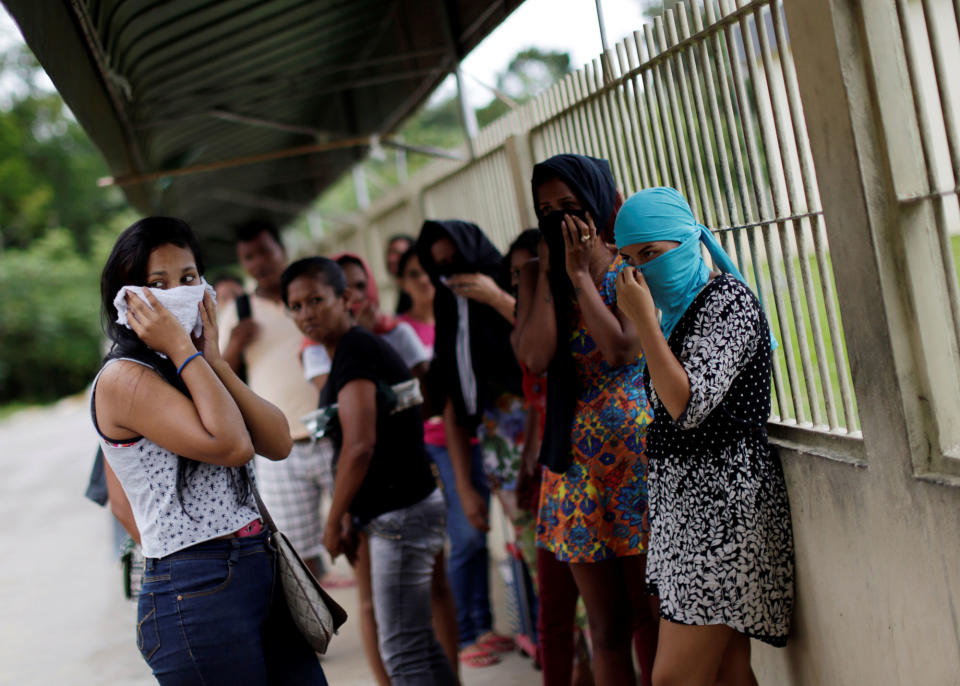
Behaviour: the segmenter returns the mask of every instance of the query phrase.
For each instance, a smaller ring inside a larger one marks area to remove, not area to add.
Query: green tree
[[[38,402],[51,400],[81,390],[89,383],[101,357],[99,315],[99,273],[114,232],[106,232],[89,256],[79,253],[74,235],[65,229],[51,229],[26,248],[9,249],[0,254],[0,319],[0,401]]]
[[[673,9],[679,4],[680,0],[637,0],[641,6],[643,14],[648,18],[652,19],[662,14],[667,10]]]
[[[0,79],[5,85],[0,101],[0,403],[48,401],[83,389],[90,382],[101,357],[99,310],[99,273],[114,237],[131,220],[122,195],[117,189],[98,189],[95,179],[108,173],[107,167],[91,141],[66,108],[59,95],[42,86],[40,66],[24,46],[17,46],[0,56]]]
[[[505,71],[497,76],[497,89],[518,102],[524,102],[547,88],[571,71],[571,62],[569,53],[556,51],[544,51],[534,46],[519,52],[510,62]]]
[[[41,71],[33,56],[22,46],[13,48],[0,58],[0,77],[12,94],[0,113],[0,248],[26,247],[53,228],[65,227],[74,235],[79,249],[85,252],[90,248],[90,233],[96,225],[125,208],[124,198],[118,189],[100,190],[95,183],[97,178],[108,174],[108,169],[93,144],[69,112],[58,94],[43,90],[37,85]]]

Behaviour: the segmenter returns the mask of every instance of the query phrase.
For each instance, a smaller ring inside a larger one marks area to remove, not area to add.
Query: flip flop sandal
[[[460,663],[469,667],[484,667],[499,663],[500,659],[497,655],[480,648],[459,654],[459,661]]]
[[[513,639],[509,637],[496,634],[492,634],[486,638],[480,640],[476,643],[479,647],[494,653],[505,653],[513,651],[516,645]]]

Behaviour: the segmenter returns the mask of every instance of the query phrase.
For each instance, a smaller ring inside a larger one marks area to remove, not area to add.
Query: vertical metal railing
[[[960,210],[957,196],[960,179],[960,77],[957,70],[960,63],[960,4],[946,0],[897,0],[904,42],[923,148],[928,170],[929,196],[922,198],[900,198],[909,203],[924,201],[933,203],[936,213],[944,275],[947,280],[955,333],[960,341],[960,292],[957,269],[953,256],[953,243],[960,240]]]
[[[780,345],[773,371],[774,421],[842,434],[857,434],[859,423],[843,338],[824,221],[781,0],[695,0],[677,5],[614,46],[606,54],[565,77],[541,95],[483,130],[474,142],[478,158],[464,163],[439,163],[415,179],[425,215],[438,218],[457,216],[478,222],[503,249],[523,227],[524,208],[518,208],[504,142],[510,136],[522,136],[534,162],[560,152],[576,152],[607,158],[625,195],[653,185],[673,185],[687,197],[699,220],[714,230],[761,300]],[[371,228],[390,224],[381,216]]]

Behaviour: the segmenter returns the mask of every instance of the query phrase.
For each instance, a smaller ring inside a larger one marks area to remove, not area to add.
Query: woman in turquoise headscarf
[[[687,201],[673,188],[650,188],[633,195],[623,206],[615,222],[615,240],[623,258],[634,267],[621,273],[617,283],[618,306],[636,326],[647,365],[646,378],[655,421],[647,428],[648,484],[651,532],[647,566],[647,590],[660,597],[660,634],[653,674],[655,683],[756,685],[750,664],[750,637],[779,647],[786,643],[793,603],[793,547],[789,504],[780,460],[767,441],[766,424],[770,410],[771,347],[776,347],[761,306],[730,259],[708,229],[695,221]],[[711,272],[701,254],[704,246],[720,272]]]

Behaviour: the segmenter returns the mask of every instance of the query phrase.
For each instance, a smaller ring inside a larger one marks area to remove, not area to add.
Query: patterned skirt
[[[559,560],[567,562],[594,562],[645,553],[649,529],[646,480],[645,427],[638,422],[632,431],[618,432],[609,427],[625,425],[602,415],[611,405],[603,403],[604,410],[599,412],[594,409],[597,403],[578,403],[571,441],[571,465],[564,474],[558,474],[543,468],[537,531],[538,545],[552,551]]]

